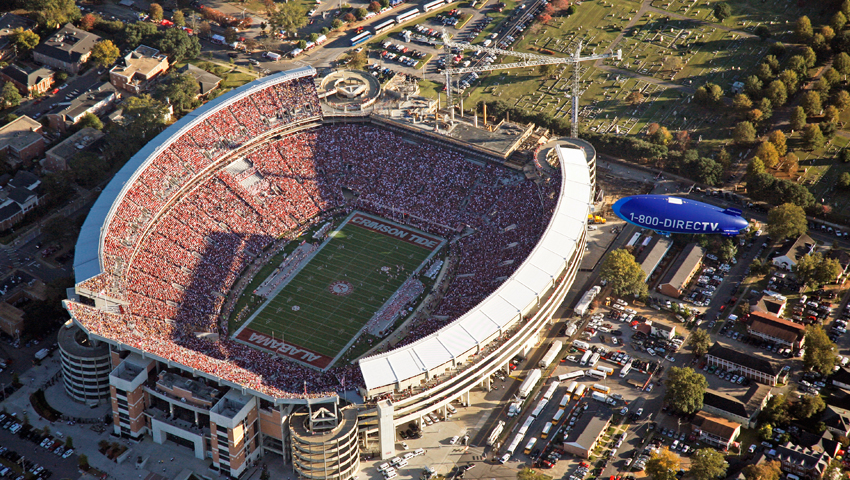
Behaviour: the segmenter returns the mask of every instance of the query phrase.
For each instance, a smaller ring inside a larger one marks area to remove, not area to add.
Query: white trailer
[[[560,383],[559,381],[554,381],[549,387],[543,396],[543,399],[547,400],[547,401],[551,399],[553,396]]]
[[[539,368],[545,368],[549,366],[556,358],[560,353],[563,346],[562,341],[557,340],[553,342],[546,354],[542,357],[539,363]]]
[[[596,296],[601,290],[600,286],[595,286],[590,289],[583,295],[574,309],[575,314],[578,316],[584,316],[587,312]]]
[[[580,361],[580,365],[583,366],[587,366],[589,361],[593,355],[595,355],[591,350],[587,350],[582,357]]]
[[[622,367],[622,368],[619,375],[621,378],[625,378],[628,374],[632,366],[632,362],[631,361]]]
[[[488,438],[487,443],[488,446],[492,446],[498,439],[498,438],[504,429],[505,422],[500,420],[496,426],[493,430]]]
[[[557,377],[560,382],[577,378],[585,376],[584,375],[584,371],[582,370],[576,370],[578,371],[568,372],[570,373],[560,375]]]
[[[533,369],[528,375],[519,387],[518,394],[520,398],[526,398],[531,391],[538,382],[542,375],[542,371],[539,369]]]

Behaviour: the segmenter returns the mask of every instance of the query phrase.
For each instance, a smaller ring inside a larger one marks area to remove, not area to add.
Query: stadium
[[[64,303],[76,328],[109,345],[113,367],[109,379],[115,434],[136,439],[148,434],[158,443],[172,441],[193,450],[197,458],[211,458],[213,470],[237,478],[258,458],[275,454],[304,478],[351,478],[357,473],[361,449],[394,455],[397,428],[459,400],[468,404],[470,389],[489,386],[490,375],[533,347],[574,280],[585,249],[586,222],[592,196],[591,155],[586,149],[560,145],[551,148],[548,164],[531,173],[505,167],[498,158],[486,158],[478,149],[374,115],[324,116],[316,89],[314,68],[304,67],[263,78],[216,98],[170,126],[133,157],[104,189],[82,227],[75,254],[75,290]],[[238,307],[240,298],[253,298],[256,308]],[[253,280],[262,281],[252,292],[244,289]]]

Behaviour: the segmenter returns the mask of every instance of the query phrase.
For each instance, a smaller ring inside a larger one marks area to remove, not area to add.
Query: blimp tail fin
[[[742,216],[742,212],[740,209],[734,208],[728,208],[722,211],[722,213],[729,215],[736,216]]]

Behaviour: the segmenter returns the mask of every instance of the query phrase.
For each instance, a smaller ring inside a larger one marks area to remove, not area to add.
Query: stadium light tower
[[[579,89],[580,62],[611,58],[622,60],[622,50],[618,49],[616,52],[585,56],[581,56],[582,45],[581,41],[571,57],[554,57],[473,45],[467,42],[456,42],[451,40],[444,28],[442,35],[441,43],[450,48],[458,48],[462,50],[477,50],[495,55],[517,57],[523,60],[518,62],[495,65],[487,65],[445,69],[447,100],[447,106],[451,108],[452,118],[454,114],[451,83],[451,75],[507,69],[548,65],[573,64],[574,70],[572,92],[572,111],[571,136],[576,139],[578,135],[578,112],[579,98],[581,93]]]

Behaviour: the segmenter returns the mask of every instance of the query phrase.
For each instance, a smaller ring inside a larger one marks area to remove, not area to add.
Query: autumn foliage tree
[[[97,16],[91,13],[88,13],[80,18],[79,28],[85,31],[91,31],[95,26],[97,24],[98,18]]]

